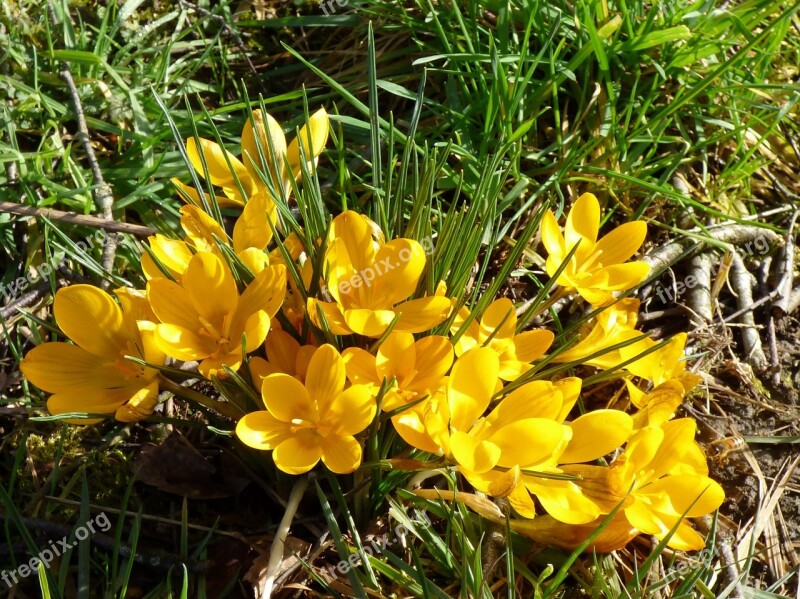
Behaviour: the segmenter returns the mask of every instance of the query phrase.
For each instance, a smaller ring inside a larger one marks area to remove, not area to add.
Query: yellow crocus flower
[[[290,474],[301,474],[309,471],[321,460],[330,471],[340,474],[352,473],[361,464],[362,450],[355,436],[369,425],[376,413],[376,403],[372,388],[368,385],[353,385],[347,388],[344,360],[333,346],[327,344],[316,349],[309,362],[304,384],[289,374],[278,373],[269,375],[264,379],[261,392],[266,410],[247,414],[237,423],[236,434],[242,442],[253,448],[272,451],[273,460],[279,469]]]
[[[225,262],[210,252],[198,252],[191,258],[179,284],[164,278],[153,279],[148,282],[147,295],[151,306],[160,323],[155,328],[155,342],[164,353],[177,360],[200,360],[199,371],[205,377],[224,376],[223,364],[236,371],[242,363],[242,335],[246,335],[245,353],[251,352],[264,342],[270,327],[270,319],[278,311],[286,293],[286,268],[282,265],[264,267],[240,295],[233,276]]]
[[[201,155],[205,158],[210,184],[222,188],[223,196],[216,198],[220,206],[243,206],[255,198],[265,203],[273,202],[273,194],[264,183],[258,171],[267,172],[276,187],[275,192],[287,196],[292,191],[290,177],[298,179],[302,173],[301,143],[310,171],[327,143],[329,132],[329,122],[326,110],[320,109],[309,117],[309,123],[303,126],[294,140],[287,146],[285,136],[281,127],[271,115],[264,116],[260,110],[253,110],[253,123],[248,117],[242,132],[242,156],[241,160],[211,140],[190,138],[186,142],[186,151],[192,166],[201,177],[205,177]],[[173,183],[188,195],[196,205],[202,205],[197,191],[176,179],[172,179]],[[268,164],[261,164],[257,142]],[[236,182],[238,178],[241,190]]]
[[[578,247],[556,282],[568,291],[576,291],[587,301],[594,306],[608,305],[614,301],[614,292],[627,290],[641,283],[651,271],[649,265],[644,262],[624,263],[640,248],[647,234],[646,222],[636,221],[623,224],[598,241],[597,237],[600,223],[600,207],[595,195],[586,192],[576,202],[568,214],[563,234],[552,211],[548,211],[544,216],[541,229],[542,241],[548,253],[546,268],[549,275],[553,276],[575,246]]]
[[[275,329],[270,331],[266,339],[265,344],[267,359],[256,356],[249,359],[249,368],[252,381],[257,390],[261,391],[264,378],[272,374],[279,373],[287,374],[295,377],[302,383],[305,379],[310,359],[318,347],[311,345],[301,345],[288,333],[280,329]]]
[[[158,401],[157,371],[124,358],[128,355],[156,365],[162,364],[165,357],[153,340],[154,316],[141,292],[129,289],[114,290],[118,303],[108,294],[95,286],[81,284],[58,289],[54,301],[54,314],[58,326],[73,343],[49,342],[32,349],[22,361],[20,367],[23,375],[32,383],[52,395],[46,404],[51,414],[78,412],[113,414],[119,421],[134,422],[150,416]],[[92,424],[99,420],[69,420],[77,424]]]
[[[579,476],[583,479],[578,483],[587,495],[600,504],[604,504],[606,513],[623,500],[625,518],[641,533],[654,535],[657,539],[664,539],[671,529],[677,528],[667,546],[684,551],[702,549],[706,541],[683,520],[703,516],[715,511],[724,500],[724,492],[720,485],[708,477],[708,470],[703,452],[695,441],[696,422],[688,417],[666,422],[659,426],[649,426],[640,430],[631,437],[624,452],[607,468],[595,466],[566,466],[565,471]]]
[[[419,333],[430,329],[445,320],[451,308],[451,301],[441,294],[406,301],[415,291],[425,269],[426,257],[422,246],[415,240],[400,238],[384,243],[382,233],[373,238],[377,225],[365,217],[352,211],[346,211],[332,221],[325,257],[327,292],[334,301],[330,302],[309,298],[307,302],[308,316],[318,328],[323,326],[317,310],[323,311],[331,332],[338,335],[356,333],[370,337],[380,337],[396,317],[400,316],[394,331]]]

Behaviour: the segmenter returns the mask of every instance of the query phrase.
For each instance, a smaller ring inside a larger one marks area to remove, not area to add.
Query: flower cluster
[[[477,498],[504,498],[514,511],[511,527],[554,545],[577,547],[610,513],[616,513],[594,546],[608,549],[619,548],[640,532],[666,538],[674,549],[699,549],[705,542],[685,519],[712,513],[723,501],[723,490],[710,478],[691,418],[673,419],[686,394],[699,382],[682,361],[686,335],[678,335],[662,345],[635,331],[639,302],[617,296],[644,281],[650,269],[645,262],[628,262],[646,238],[646,224],[639,221],[624,224],[598,241],[600,205],[591,193],[577,199],[562,229],[553,213],[545,213],[540,233],[547,253],[546,270],[564,294],[575,293],[594,308],[594,316],[569,346],[555,352],[553,332],[545,329],[525,330],[510,299],[497,299],[477,314],[449,295],[444,285],[429,286],[430,258],[417,240],[405,238],[387,239],[376,223],[351,210],[334,217],[323,239],[306,238],[301,228],[285,235],[277,210],[315,165],[329,135],[326,112],[316,112],[289,145],[275,119],[256,110],[242,132],[241,159],[211,141],[189,139],[185,149],[197,173],[218,190],[218,205],[240,211],[230,232],[202,207],[209,205],[199,191],[175,182],[188,202],[181,210],[182,240],[153,235],[142,261],[146,290],[117,289],[113,296],[86,284],[58,290],[54,305],[56,323],[72,343],[50,342],[30,350],[21,367],[30,382],[51,394],[47,408],[54,414],[114,415],[125,422],[149,417],[159,402],[159,388],[174,392],[181,388],[167,379],[176,362],[209,380],[248,383],[261,405],[212,400],[237,409],[236,435],[245,445],[269,452],[278,470],[300,475],[322,464],[336,474],[352,473],[363,464],[362,446],[370,431],[391,426],[418,462],[455,469],[471,485]],[[589,410],[582,378],[564,375],[568,368],[614,370],[618,392],[599,408]],[[540,377],[542,361],[565,365],[560,376]]]

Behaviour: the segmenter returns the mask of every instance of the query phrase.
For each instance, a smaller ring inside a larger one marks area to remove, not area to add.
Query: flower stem
[[[309,480],[308,476],[302,476],[296,482],[292,490],[288,501],[285,507],[285,511],[280,523],[271,547],[270,554],[262,596],[269,599],[273,590],[274,582],[284,556],[285,546],[285,541],[287,536],[293,519],[297,511],[300,502],[308,486]]]
[[[232,404],[215,400],[189,388],[182,386],[159,374],[159,384],[161,388],[185,399],[192,401],[231,419],[237,420],[243,416],[244,412]]]

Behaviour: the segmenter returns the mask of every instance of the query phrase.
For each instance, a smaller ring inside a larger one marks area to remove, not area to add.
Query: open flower
[[[380,346],[376,356],[360,348],[348,348],[343,351],[348,379],[355,384],[370,384],[378,390],[383,382],[394,379],[395,383],[387,390],[382,403],[382,410],[392,411],[426,397],[431,396],[442,389],[447,380],[446,375],[453,362],[453,346],[446,337],[433,335],[424,337],[416,341],[412,334],[393,331]]]
[[[328,292],[334,301],[327,302],[309,298],[307,304],[308,316],[317,327],[323,327],[318,311],[322,311],[331,332],[338,335],[356,333],[371,337],[380,337],[395,318],[400,316],[394,331],[418,333],[428,330],[445,320],[450,310],[450,300],[442,295],[437,295],[406,301],[416,290],[426,265],[426,257],[422,246],[415,240],[400,238],[384,243],[382,233],[373,238],[373,233],[380,230],[368,218],[348,210],[335,218],[331,225],[325,257],[326,272],[325,277]]]
[[[316,350],[309,363],[304,384],[288,374],[277,373],[265,377],[262,388],[262,397],[267,410],[247,414],[237,423],[236,433],[243,443],[253,448],[273,451],[273,460],[279,469],[290,474],[302,474],[312,469],[321,459],[328,469],[339,474],[353,472],[361,464],[362,454],[360,443],[353,437],[369,425],[376,413],[376,403],[372,388],[368,385],[353,385],[347,388],[344,360],[333,346],[326,344]]]
[[[566,477],[562,467],[569,464],[591,462],[619,448],[629,438],[632,428],[632,418],[619,410],[593,410],[565,424],[565,420],[578,398],[582,381],[574,377],[567,377],[554,383],[547,381],[532,381],[516,389],[498,403],[497,407],[485,419],[490,428],[501,427],[528,419],[553,423],[562,427],[563,433],[560,443],[539,454],[538,459],[526,462],[520,461],[515,467],[503,472],[493,470],[477,475],[465,475],[477,489],[498,497],[506,496],[512,507],[523,517],[534,518],[535,512],[531,495],[535,496],[547,512],[555,519],[568,524],[581,524],[593,521],[603,512],[600,507],[584,495],[580,487]],[[521,437],[518,442],[523,445],[531,443],[530,439]]]
[[[133,422],[149,417],[158,402],[157,369],[142,366],[124,357],[131,356],[156,365],[163,364],[164,356],[153,341],[154,316],[141,292],[128,289],[115,290],[119,303],[99,288],[81,284],[59,289],[54,300],[55,319],[64,334],[75,343],[55,342],[44,343],[27,353],[20,366],[22,373],[31,383],[52,394],[46,403],[51,414],[78,412],[113,414],[120,421]],[[72,423],[87,424],[99,421],[74,419]]]
[[[703,516],[716,510],[724,499],[724,492],[719,484],[709,478],[704,455],[694,439],[696,424],[693,419],[683,418],[644,428],[631,437],[624,452],[607,468],[592,466],[567,467],[566,471],[580,476],[582,480],[578,483],[584,491],[600,504],[605,504],[606,513],[622,500],[625,517],[640,533],[653,535],[663,540],[672,529],[676,529],[667,546],[682,550],[696,550],[705,547],[705,540],[683,520]]]
[[[203,157],[207,166],[210,184],[222,188],[223,197],[217,197],[219,206],[244,206],[250,199],[259,198],[265,202],[272,202],[275,194],[288,196],[291,190],[290,177],[299,178],[302,170],[301,144],[310,170],[327,143],[329,131],[328,115],[322,108],[310,116],[309,123],[301,128],[297,136],[288,147],[282,129],[275,119],[268,114],[264,117],[260,110],[253,110],[255,125],[248,118],[242,132],[242,156],[241,160],[211,140],[190,138],[186,141],[186,151],[192,165],[201,178],[206,176],[203,166]],[[173,183],[189,197],[195,205],[202,205],[197,191],[176,179],[172,179]],[[259,170],[267,172],[275,187],[274,194],[262,180]],[[263,153],[267,164],[261,164],[260,157]]]
[[[531,368],[530,363],[544,354],[550,346],[554,338],[554,334],[547,330],[534,330],[516,334],[517,316],[513,303],[507,297],[492,301],[480,319],[473,319],[455,345],[456,354],[460,356],[475,347],[487,346],[497,353],[500,359],[499,378],[508,381],[512,381]],[[470,314],[469,310],[465,307],[460,310],[451,327],[451,333],[456,334]]]
[[[568,215],[563,235],[553,212],[549,210],[544,216],[541,230],[543,243],[548,253],[546,268],[549,275],[553,276],[575,246],[577,248],[556,282],[568,291],[576,291],[587,301],[594,306],[608,305],[614,301],[614,292],[627,290],[641,283],[651,271],[649,265],[644,262],[624,263],[637,251],[644,241],[647,231],[646,222],[636,221],[623,224],[598,241],[597,237],[600,223],[600,206],[594,194],[586,193],[577,200]]]
[[[199,252],[191,258],[179,284],[164,278],[153,279],[148,282],[147,293],[150,304],[160,323],[155,328],[155,342],[166,355],[179,360],[200,360],[199,371],[204,377],[225,376],[224,364],[236,371],[242,363],[242,335],[246,336],[245,353],[251,352],[264,342],[270,327],[270,319],[278,311],[286,293],[286,270],[283,265],[269,266],[263,269],[240,295],[232,274],[223,260],[210,252]]]

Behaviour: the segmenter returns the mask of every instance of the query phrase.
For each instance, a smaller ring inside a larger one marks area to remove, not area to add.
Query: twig
[[[701,253],[691,259],[690,264],[690,271],[696,282],[694,287],[689,288],[687,299],[687,304],[692,311],[691,322],[696,326],[700,326],[708,323],[713,320],[713,312],[711,300],[711,272],[712,260],[710,254],[706,253]]]
[[[87,156],[94,183],[92,195],[95,202],[101,210],[104,220],[113,221],[113,193],[111,187],[105,182],[98,162],[91,145],[91,140],[79,94],[67,62],[62,62],[59,71],[59,75],[67,86],[72,105],[75,112],[78,130],[76,137],[81,143]],[[103,269],[108,273],[112,272],[117,243],[117,235],[108,235],[106,242],[103,247],[102,262]],[[48,11],[52,25],[57,26],[58,22],[52,1],[48,1]],[[106,290],[109,286],[108,279],[103,279],[100,287]]]
[[[751,275],[747,270],[741,257],[734,251],[730,274],[730,283],[737,297],[737,305],[740,311],[735,314],[741,317],[742,326],[742,340],[747,359],[754,368],[761,370],[766,366],[767,360],[762,347],[759,333],[755,326],[755,322],[752,310],[753,305],[751,281]]]
[[[782,251],[781,259],[778,264],[776,275],[778,279],[776,290],[778,294],[776,299],[773,303],[773,315],[778,316],[786,315],[788,312],[794,274],[795,250],[795,245],[793,235],[793,231],[796,219],[800,213],[796,211],[793,215],[791,221],[787,234],[784,247]]]
[[[55,221],[103,229],[107,231],[126,233],[139,237],[146,237],[156,234],[157,230],[146,226],[109,220],[89,215],[82,215],[64,211],[52,209],[37,208],[12,202],[0,201],[0,212],[17,214],[27,216],[33,216],[37,218],[45,218]]]

